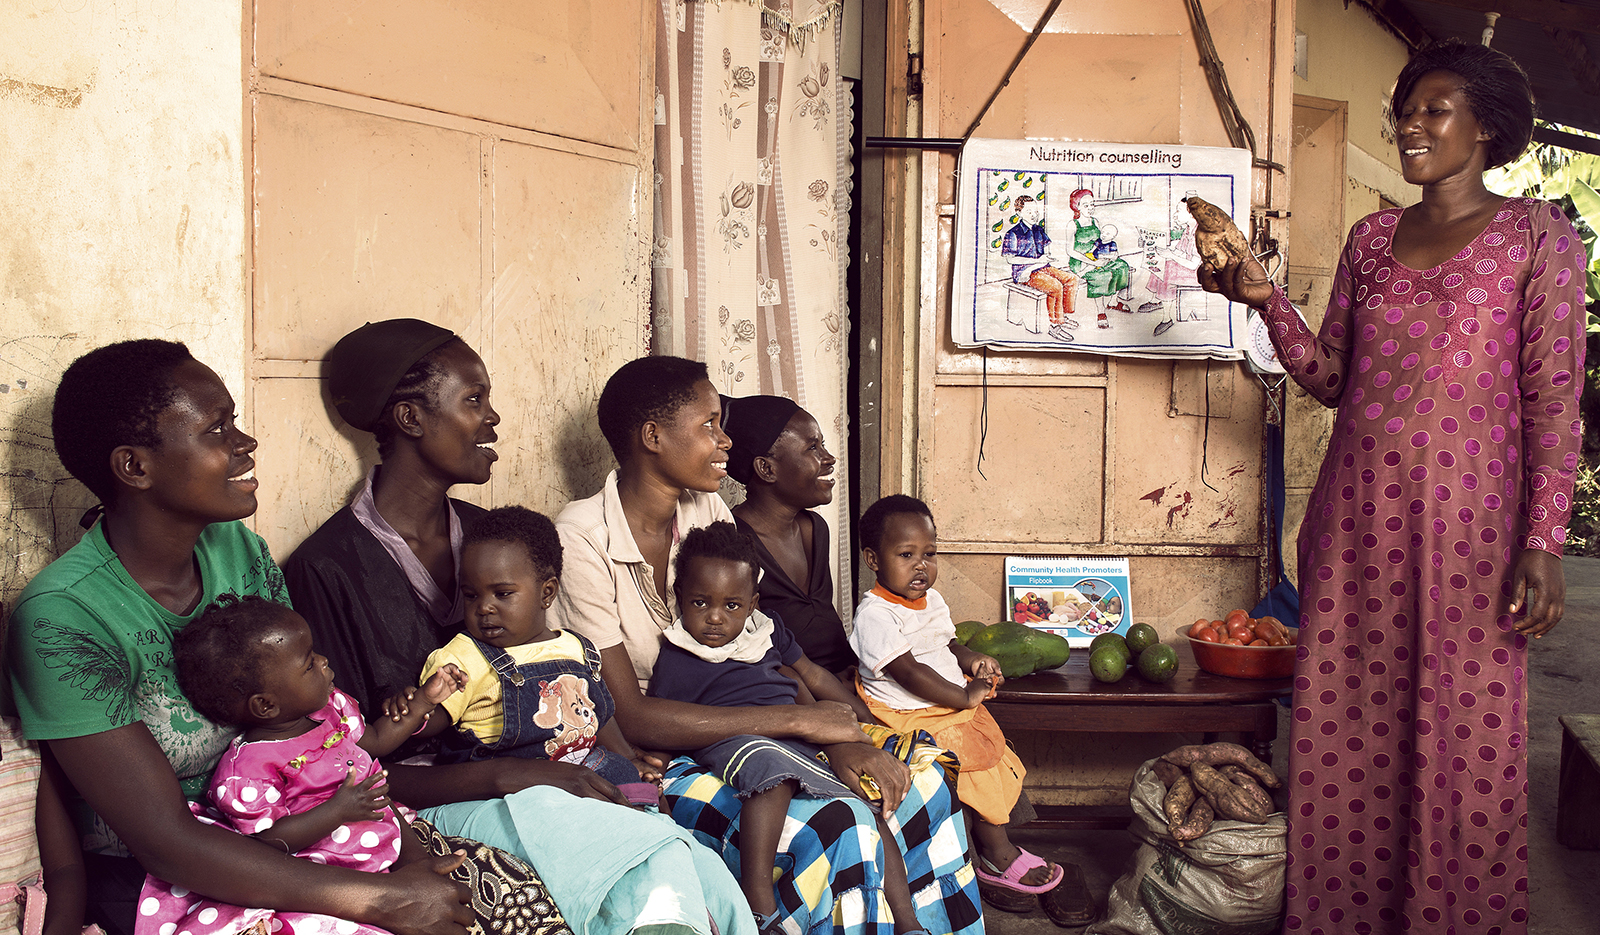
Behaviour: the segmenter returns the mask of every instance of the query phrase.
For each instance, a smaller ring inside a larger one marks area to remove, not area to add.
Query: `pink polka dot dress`
[[[382,768],[357,742],[366,731],[357,704],[337,689],[325,707],[311,717],[321,723],[296,738],[246,743],[237,737],[220,760],[211,780],[211,799],[226,821],[220,823],[197,804],[190,807],[205,823],[229,825],[244,835],[268,831],[279,818],[306,812],[333,797],[353,765],[359,782]],[[208,899],[150,875],[141,894],[135,935],[234,935],[265,919],[273,935],[388,935],[383,929],[321,915],[234,906]],[[324,839],[294,855],[318,863],[384,873],[399,854],[402,835],[409,833],[391,813],[386,820],[343,824]]]
[[[1434,269],[1413,271],[1392,257],[1390,244],[1401,210],[1380,211],[1361,220],[1350,232],[1320,335],[1312,335],[1279,291],[1266,312],[1280,357],[1299,384],[1338,414],[1298,541],[1302,612],[1291,733],[1286,931],[1295,935],[1402,932],[1513,933],[1527,927],[1526,638],[1512,632],[1511,572],[1522,548],[1561,551],[1581,438],[1578,410],[1584,348],[1583,248],[1559,209],[1534,199],[1509,199],[1473,243]]]

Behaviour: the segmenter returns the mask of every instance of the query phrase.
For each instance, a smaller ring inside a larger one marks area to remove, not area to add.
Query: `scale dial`
[[[1249,309],[1247,315],[1244,353],[1247,363],[1252,370],[1258,373],[1281,374],[1287,373],[1279,360],[1268,331],[1269,325],[1255,309]]]

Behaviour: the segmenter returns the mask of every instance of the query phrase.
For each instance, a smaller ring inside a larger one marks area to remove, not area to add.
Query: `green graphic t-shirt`
[[[133,581],[105,539],[103,524],[98,524],[76,545],[38,574],[21,594],[10,622],[9,664],[17,709],[30,741],[80,737],[143,721],[171,764],[188,798],[203,802],[208,777],[236,730],[215,724],[194,710],[178,688],[172,651],[173,636],[221,594],[256,595],[289,605],[285,583],[263,540],[237,521],[207,526],[195,547],[204,593],[194,613],[180,617],[161,606]],[[110,829],[79,801],[74,808],[86,850],[123,855],[127,853]]]

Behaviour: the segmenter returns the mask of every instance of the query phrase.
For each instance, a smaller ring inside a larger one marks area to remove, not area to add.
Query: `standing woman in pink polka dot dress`
[[[1584,255],[1578,236],[1560,210],[1544,201],[1496,196],[1484,187],[1481,172],[1519,156],[1531,136],[1532,100],[1526,77],[1511,59],[1487,48],[1450,41],[1419,51],[1397,78],[1393,115],[1405,180],[1423,188],[1420,204],[1369,214],[1349,232],[1320,334],[1313,334],[1254,261],[1200,273],[1204,287],[1263,310],[1281,360],[1301,385],[1338,415],[1298,541],[1302,615],[1291,737],[1287,933],[1520,933],[1527,929],[1526,646],[1561,620],[1565,589],[1560,561],[1581,437],[1578,404],[1583,375]]]

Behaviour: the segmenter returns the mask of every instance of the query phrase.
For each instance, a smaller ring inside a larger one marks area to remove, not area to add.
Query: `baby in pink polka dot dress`
[[[327,659],[313,650],[309,626],[294,610],[256,596],[220,601],[181,631],[173,644],[179,683],[197,710],[217,722],[245,728],[222,755],[208,788],[213,805],[236,831],[282,847],[289,854],[318,863],[380,873],[430,856],[409,827],[411,811],[387,798],[386,773],[374,757],[391,752],[420,726],[438,703],[461,688],[465,677],[453,666],[444,667],[418,689],[385,701],[385,715],[364,725],[356,702],[335,688]],[[150,876],[143,890],[137,931],[168,935],[165,922],[193,914],[202,925],[183,925],[195,935],[242,931],[255,911],[213,903]],[[294,928],[294,913],[277,913],[275,919]],[[301,919],[301,928],[317,932],[327,927]],[[352,932],[365,927],[342,922]],[[197,804],[196,817],[209,820]]]

